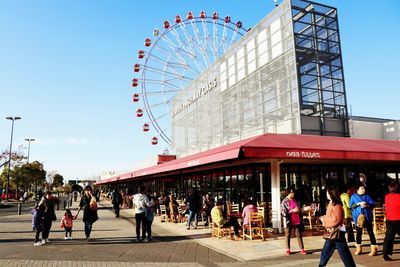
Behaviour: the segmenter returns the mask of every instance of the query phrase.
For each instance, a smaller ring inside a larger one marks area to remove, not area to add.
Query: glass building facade
[[[333,135],[344,136],[348,135],[346,102],[336,9],[305,1],[295,0],[286,0],[270,13],[235,44],[207,70],[173,98],[172,123],[172,149],[179,158],[264,133]]]
[[[300,98],[301,122],[303,134],[310,134],[336,136],[349,136],[347,110],[344,78],[340,42],[337,12],[335,8],[330,7],[303,0],[292,0],[292,12],[298,79]]]

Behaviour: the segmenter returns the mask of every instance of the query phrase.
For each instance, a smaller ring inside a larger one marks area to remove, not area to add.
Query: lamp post
[[[28,141],[28,152],[27,163],[29,164],[30,149],[30,145],[31,141],[35,141],[35,139],[33,138],[27,138],[23,140]]]
[[[21,117],[7,117],[5,118],[12,121],[11,136],[10,145],[9,154],[8,171],[7,178],[6,195],[6,199],[8,202],[9,188],[10,172],[11,164],[12,146],[13,135],[14,121],[21,119]]]

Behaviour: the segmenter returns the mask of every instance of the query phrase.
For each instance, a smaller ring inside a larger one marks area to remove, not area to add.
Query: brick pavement
[[[50,235],[51,243],[40,247],[33,247],[33,233],[31,229],[31,216],[28,212],[18,216],[14,214],[0,212],[0,264],[6,266],[133,266],[222,266],[261,266],[317,266],[319,261],[320,249],[322,243],[320,237],[306,237],[305,241],[307,248],[311,248],[311,254],[304,256],[300,254],[295,254],[288,257],[281,256],[283,238],[269,238],[266,242],[256,241],[236,241],[210,239],[210,229],[186,230],[183,224],[160,223],[158,216],[153,224],[154,242],[148,243],[134,243],[134,220],[133,211],[128,209],[122,210],[121,215],[125,218],[115,219],[109,203],[102,201],[99,206],[99,221],[95,223],[92,235],[94,240],[91,244],[84,241],[83,224],[80,217],[75,224],[73,234],[73,240],[63,240],[63,231],[59,227],[59,221],[55,222]],[[377,257],[369,257],[365,254],[355,258],[358,266],[399,266],[398,260],[389,263],[382,260],[381,255]],[[342,266],[336,253],[328,266]],[[394,259],[400,258],[397,253],[400,253],[400,245],[396,243]],[[63,211],[58,211],[56,216],[61,219]],[[297,244],[293,240],[295,249]],[[76,208],[75,202],[72,209]]]
[[[25,266],[29,265],[38,266],[70,266],[71,260],[77,266],[89,266],[87,262],[95,262],[97,266],[113,266],[117,263],[134,263],[134,266],[150,265],[175,266],[215,266],[215,263],[235,262],[235,259],[199,244],[188,238],[178,237],[167,231],[162,231],[161,235],[155,231],[153,242],[134,243],[133,210],[123,210],[124,219],[115,219],[109,204],[100,202],[99,207],[99,221],[94,224],[92,234],[93,242],[88,243],[84,241],[83,221],[81,223],[82,213],[75,223],[72,236],[74,240],[63,240],[64,232],[59,226],[59,220],[54,222],[50,236],[51,243],[38,247],[33,247],[33,240],[34,234],[31,228],[31,214],[25,213],[20,216],[8,213],[4,216],[0,215],[0,264],[8,264],[4,266]],[[61,219],[64,211],[57,211],[57,218]],[[76,202],[71,210],[76,210]]]

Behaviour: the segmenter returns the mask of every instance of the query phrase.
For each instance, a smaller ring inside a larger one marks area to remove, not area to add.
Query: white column
[[[280,197],[280,164],[278,160],[272,160],[271,163],[271,195],[272,201],[271,205],[272,213],[272,227],[278,229],[280,234],[282,232],[281,215],[280,206],[281,202]]]
[[[263,173],[259,173],[260,185],[260,202],[264,202],[264,193],[263,178]]]

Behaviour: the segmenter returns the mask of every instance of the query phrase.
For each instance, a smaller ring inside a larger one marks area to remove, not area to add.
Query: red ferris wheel
[[[138,62],[134,63],[133,68],[134,76],[132,80],[132,87],[139,89],[133,93],[132,101],[139,105],[136,112],[136,116],[141,119],[146,113],[148,121],[143,122],[143,132],[149,132],[156,131],[151,139],[151,144],[156,145],[160,138],[167,144],[171,144],[171,109],[174,96],[207,69],[221,56],[225,53],[228,48],[242,37],[248,31],[243,26],[241,21],[233,22],[229,16],[220,18],[217,12],[213,12],[211,16],[207,16],[206,11],[201,11],[197,17],[191,11],[184,17],[176,15],[173,22],[166,20],[162,25],[162,29],[157,28],[153,30],[153,37],[144,39],[144,48],[138,51]]]

